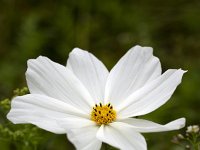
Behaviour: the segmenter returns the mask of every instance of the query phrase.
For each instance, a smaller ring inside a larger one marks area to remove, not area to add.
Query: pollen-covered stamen
[[[95,121],[98,125],[107,124],[111,123],[112,122],[116,119],[116,112],[113,108],[113,106],[109,103],[106,105],[102,105],[102,103],[98,104],[100,105],[95,104],[95,108],[94,106],[93,109],[91,113],[91,120]]]

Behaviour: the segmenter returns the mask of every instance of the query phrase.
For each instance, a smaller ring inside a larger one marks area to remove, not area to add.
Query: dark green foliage
[[[37,149],[38,146],[41,141],[44,140],[44,136],[40,130],[40,129],[32,125],[13,125],[13,124],[9,122],[9,123],[2,125],[0,125],[0,134],[1,132],[0,139],[3,141],[9,143],[11,149],[12,146],[12,148],[21,150],[22,149],[26,150],[27,149],[33,150]]]
[[[44,140],[44,136],[39,128],[36,127],[32,125],[15,125],[6,119],[4,119],[0,125],[0,141],[8,143],[10,148],[20,150],[33,150],[37,149],[38,146],[41,141]],[[0,102],[0,108],[3,112],[5,116],[7,113],[10,109],[11,100],[7,98],[1,101]],[[25,87],[21,89],[17,89],[13,91],[14,96],[12,97],[24,95],[28,93],[28,89],[29,88]]]
[[[38,150],[55,149],[56,147],[62,150],[63,149],[65,148],[68,143],[68,147],[73,147],[70,143],[66,141],[66,137],[62,137],[57,135],[52,134],[41,129],[33,125],[29,124],[14,124],[5,118],[7,113],[10,109],[11,99],[7,98],[8,99],[1,100],[0,103],[0,110],[4,118],[0,120],[0,141],[1,149],[4,150],[8,150],[12,149],[17,150]],[[13,97],[17,96],[21,96],[29,93],[28,89],[29,88],[25,87],[20,89],[19,88],[13,91]],[[65,144],[60,146],[56,146],[57,144],[62,143],[63,143],[63,141],[67,142]]]
[[[26,86],[25,75],[27,59],[34,58],[40,55],[44,55],[59,63],[65,65],[69,53],[74,47],[78,47],[89,50],[105,63],[110,70],[117,61],[128,49],[136,44],[144,46],[151,46],[155,49],[154,54],[159,57],[162,63],[163,71],[169,68],[182,68],[189,71],[184,76],[182,84],[178,88],[169,102],[165,105],[154,112],[143,117],[164,124],[171,120],[181,117],[186,117],[188,124],[199,124],[200,104],[200,95],[199,91],[200,87],[200,20],[200,2],[197,0],[167,0],[163,1],[155,0],[141,0],[139,1],[133,0],[62,0],[58,1],[50,0],[0,0],[0,99],[6,99],[0,102],[0,116],[1,129],[9,129],[5,131],[7,138],[9,134],[17,134],[21,142],[17,142],[14,147],[22,146],[26,140],[30,142],[29,138],[35,135],[28,135],[28,131],[35,130],[35,126],[18,125],[25,135],[26,139],[20,138],[20,134],[14,132],[18,132],[18,126],[9,124],[5,117],[10,105],[10,100],[4,97],[11,97],[13,89],[19,87]],[[158,150],[156,149],[169,150],[177,149],[170,141],[171,137],[178,132],[170,132],[166,133],[146,134],[149,149]],[[38,129],[38,132],[33,132],[49,137],[44,140],[37,140],[41,149],[72,149],[72,147],[64,136],[54,135]],[[13,149],[13,144],[0,140],[0,149]],[[10,126],[14,129],[10,131]],[[10,138],[15,139],[12,135]]]

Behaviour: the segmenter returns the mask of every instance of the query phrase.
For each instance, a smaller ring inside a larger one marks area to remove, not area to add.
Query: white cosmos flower
[[[145,140],[141,133],[167,131],[181,129],[185,124],[185,119],[181,118],[164,125],[161,125],[147,120],[132,118],[134,117],[147,114],[158,108],[169,100],[176,88],[181,82],[182,77],[185,71],[178,69],[169,69],[161,75],[161,67],[159,59],[153,55],[153,49],[150,47],[135,46],[128,51],[119,61],[110,72],[106,68],[95,56],[86,51],[76,48],[70,53],[67,63],[67,67],[58,64],[45,57],[40,56],[36,59],[28,60],[28,68],[26,74],[27,83],[31,94],[16,97],[12,100],[11,109],[7,116],[8,119],[14,123],[30,123],[48,131],[59,134],[63,134],[67,133],[68,138],[78,150],[99,150],[103,142],[107,143],[122,150],[147,150],[147,145]]]

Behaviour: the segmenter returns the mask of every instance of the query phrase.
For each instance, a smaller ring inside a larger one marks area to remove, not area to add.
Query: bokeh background
[[[154,54],[160,58],[164,72],[169,68],[181,68],[189,71],[184,76],[182,84],[178,87],[170,101],[165,105],[152,113],[143,117],[163,124],[180,117],[187,117],[187,125],[194,124],[199,124],[200,104],[200,0],[167,0],[163,1],[157,0],[142,0],[138,1],[134,0],[62,0],[58,1],[52,0],[0,0],[0,98],[3,99],[12,95],[12,91],[16,88],[26,86],[25,77],[24,73],[27,67],[26,63],[28,59],[35,58],[40,55],[46,56],[59,63],[65,65],[69,53],[74,47],[78,47],[88,50],[97,56],[110,70],[121,56],[126,53],[128,49],[137,44],[144,46],[150,46],[154,48]],[[174,132],[145,134],[147,141],[150,150],[178,150],[179,148],[170,141],[172,136],[181,131],[172,131]],[[56,135],[44,132],[44,135],[48,134],[47,140],[37,149],[52,150],[74,149],[64,135]],[[11,149],[10,143],[0,139],[0,150],[6,150]],[[0,123],[4,123],[5,115],[1,113]]]

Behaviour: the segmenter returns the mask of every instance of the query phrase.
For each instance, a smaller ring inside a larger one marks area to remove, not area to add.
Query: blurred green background
[[[110,70],[121,56],[126,53],[128,49],[137,44],[144,46],[150,46],[154,48],[154,54],[160,58],[164,72],[167,68],[181,68],[189,71],[184,76],[182,84],[178,88],[169,102],[165,105],[154,112],[143,117],[163,124],[180,117],[187,117],[187,125],[194,124],[199,124],[200,104],[200,5],[200,0],[168,0],[164,1],[156,0],[142,0],[138,1],[134,0],[64,0],[57,1],[53,0],[0,0],[0,98],[12,97],[12,92],[15,88],[26,86],[25,78],[26,64],[27,60],[31,58],[35,58],[40,55],[44,55],[59,63],[65,65],[69,53],[74,47],[78,47],[88,50],[97,56]],[[178,133],[178,131],[172,131],[174,132],[146,134],[145,135],[150,150],[175,150],[179,148],[170,141],[172,136]],[[47,140],[38,148],[46,150],[55,150],[74,149],[64,135],[56,135],[44,132],[44,135],[48,134]],[[0,141],[0,149],[5,150],[14,149],[9,142]],[[0,113],[0,123],[4,123],[5,115],[6,114]]]

